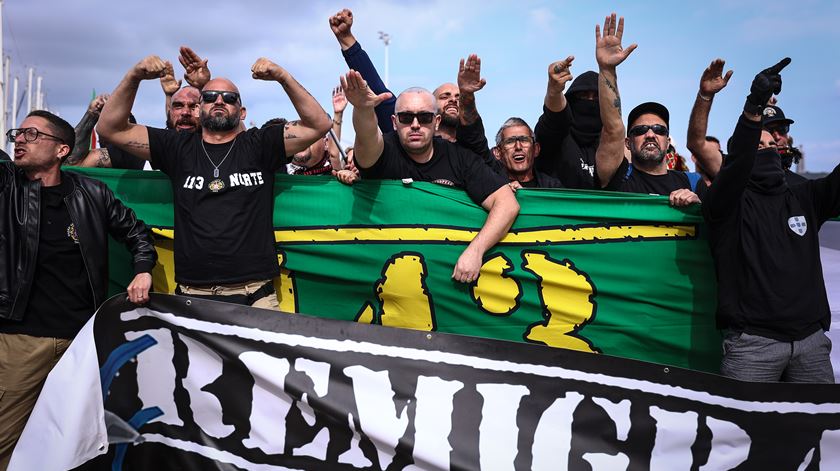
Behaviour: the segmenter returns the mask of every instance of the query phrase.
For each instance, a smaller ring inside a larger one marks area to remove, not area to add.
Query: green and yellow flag
[[[666,197],[573,190],[521,190],[516,194],[522,209],[510,233],[487,254],[478,281],[468,286],[450,279],[456,260],[486,220],[487,212],[472,202],[463,191],[430,183],[403,184],[399,181],[364,181],[348,187],[328,177],[277,176],[274,222],[281,276],[275,281],[282,310],[330,318],[531,343],[624,357],[708,371],[718,371],[720,336],[714,327],[716,295],[713,268],[698,205],[685,209],[670,208]],[[158,172],[87,169],[82,172],[102,180],[155,231],[160,260],[154,274],[156,291],[173,292],[172,239],[175,235],[170,180]],[[131,277],[128,253],[112,243],[111,291],[120,292]]]

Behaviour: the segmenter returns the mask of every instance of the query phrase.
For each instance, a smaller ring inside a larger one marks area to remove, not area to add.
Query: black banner
[[[830,385],[750,384],[703,373],[601,355],[524,344],[327,320],[176,296],[154,295],[150,305],[137,309],[117,296],[98,311],[93,327],[111,441],[123,425],[124,443],[112,443],[107,452],[88,463],[84,468],[137,470],[200,469],[591,469],[596,470],[687,469],[840,469],[840,388]],[[19,463],[38,463],[22,447],[15,452]],[[49,391],[50,383],[38,403],[50,400],[48,395],[67,391]]]

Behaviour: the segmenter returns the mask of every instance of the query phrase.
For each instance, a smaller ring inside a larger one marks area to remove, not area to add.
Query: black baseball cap
[[[661,118],[669,128],[669,112],[665,106],[659,103],[653,102],[645,102],[635,107],[629,114],[627,124],[627,130],[629,131],[635,121],[643,114],[653,114]]]
[[[786,117],[783,111],[780,107],[773,105],[769,105],[763,109],[763,119],[762,124],[766,126],[767,125],[773,123],[781,123],[789,125],[794,123],[794,120],[786,118]]]

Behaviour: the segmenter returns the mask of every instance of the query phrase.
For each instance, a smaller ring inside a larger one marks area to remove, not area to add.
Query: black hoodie
[[[709,228],[709,241],[714,259],[718,284],[717,326],[784,341],[800,340],[819,330],[829,328],[830,314],[821,267],[818,232],[824,221],[840,214],[840,165],[826,178],[790,185],[786,183],[779,154],[773,149],[757,150],[762,126],[741,116],[733,135],[731,152],[704,199],[702,209]]]
[[[600,117],[598,100],[583,100],[576,97],[576,92],[598,90],[598,74],[593,71],[587,71],[576,78],[565,95],[568,105],[561,112],[554,112],[545,107],[535,129],[536,140],[541,145],[541,157],[536,160],[537,169],[559,179],[567,188],[599,189],[595,182],[595,157],[602,125]]]

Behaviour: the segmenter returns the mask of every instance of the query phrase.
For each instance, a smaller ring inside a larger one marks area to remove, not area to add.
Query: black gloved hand
[[[744,107],[744,111],[750,114],[757,115],[761,115],[764,108],[771,97],[775,94],[781,93],[782,79],[780,73],[791,61],[787,56],[775,65],[764,70],[757,74],[754,79],[751,86],[750,93],[747,97]]]

